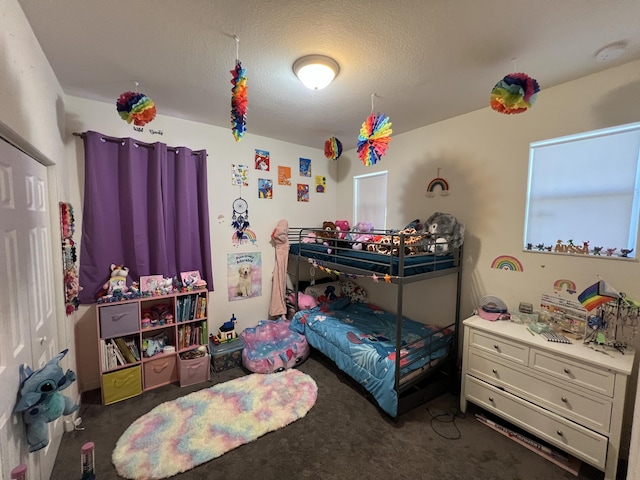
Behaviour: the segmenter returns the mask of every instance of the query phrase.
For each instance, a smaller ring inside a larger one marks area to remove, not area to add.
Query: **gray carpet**
[[[471,405],[464,417],[458,413],[458,397],[452,394],[446,394],[407,413],[394,422],[358,391],[318,354],[314,351],[311,357],[298,368],[314,378],[318,385],[318,402],[305,417],[282,429],[271,433],[196,468],[171,478],[182,480],[211,479],[273,480],[290,479],[407,479],[541,480],[560,479],[603,480],[602,472],[583,464],[578,477],[567,472],[477,421],[474,414],[482,411]],[[235,378],[246,373],[240,367],[214,375],[213,381],[183,388],[173,384],[147,392],[137,397],[108,406],[100,405],[100,391],[84,393],[80,412],[83,429],[64,434],[52,476],[53,480],[68,480],[80,477],[80,448],[85,442],[92,441],[96,444],[96,473],[99,480],[119,479],[109,458],[116,442],[128,425],[158,404],[206,387]],[[624,480],[624,467],[617,477]]]

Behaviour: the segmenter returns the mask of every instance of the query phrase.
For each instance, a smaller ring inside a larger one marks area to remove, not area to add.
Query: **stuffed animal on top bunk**
[[[329,221],[324,221],[322,225],[322,229],[314,232],[315,234],[316,243],[318,243],[328,247],[327,249],[327,253],[331,253],[332,249],[335,245],[336,231],[336,223]]]
[[[465,226],[456,219],[456,217],[448,213],[436,212],[429,217],[425,222],[425,229],[428,236],[428,243],[426,249],[429,253],[438,254],[444,254],[461,246],[464,240]]]
[[[349,242],[346,241],[350,232],[350,224],[348,220],[336,220],[335,224],[337,232],[336,233],[337,242],[337,246],[343,248],[350,248]]]
[[[369,242],[373,241],[374,237],[372,233],[373,229],[373,223],[366,221],[361,221],[356,224],[348,238],[352,243],[352,249],[357,250],[367,250]]]

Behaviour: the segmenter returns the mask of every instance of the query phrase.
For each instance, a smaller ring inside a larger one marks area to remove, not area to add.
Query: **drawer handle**
[[[494,398],[493,397],[489,397],[489,401],[493,403],[494,402]]]
[[[155,366],[153,367],[153,371],[156,373],[160,373],[166,369],[168,365],[168,362],[165,363],[157,366]]]
[[[571,373],[570,370],[571,369],[565,368],[564,369],[564,373],[569,374]]]
[[[568,399],[567,398],[563,396],[562,398],[561,396],[561,401],[565,403],[569,402],[568,401]]]
[[[115,322],[116,321],[120,320],[125,317],[126,314],[122,313],[124,314],[114,315],[111,316],[111,320]]]
[[[493,345],[494,349],[499,350],[499,345],[495,344]]]
[[[557,433],[558,436],[563,436],[563,432],[560,430],[558,430]]]
[[[497,372],[498,374],[497,369],[492,369],[492,373],[497,374]]]

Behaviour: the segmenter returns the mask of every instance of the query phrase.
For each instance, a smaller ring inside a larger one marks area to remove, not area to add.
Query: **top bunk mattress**
[[[395,276],[407,277],[442,270],[450,269],[457,265],[453,254],[441,254],[437,255],[429,254],[403,255],[402,256],[382,254],[370,251],[339,248],[329,248],[325,245],[313,243],[291,243],[289,253],[322,262],[327,262],[381,274],[387,274]]]

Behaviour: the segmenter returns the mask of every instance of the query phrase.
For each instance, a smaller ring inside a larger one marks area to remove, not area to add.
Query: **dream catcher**
[[[152,121],[156,115],[156,108],[154,102],[148,97],[142,93],[128,91],[121,94],[116,103],[117,110],[121,118],[128,123],[132,123],[137,126],[143,126]],[[138,82],[135,82],[137,91]]]
[[[248,213],[248,204],[246,200],[240,196],[240,197],[234,200],[232,206],[233,210],[232,219],[232,227],[236,230],[236,234],[237,238],[242,239],[244,235],[244,231],[250,226],[249,222]]]
[[[233,85],[232,89],[231,112],[231,118],[232,132],[236,142],[239,142],[246,131],[246,113],[248,100],[247,99],[247,79],[245,75],[246,69],[242,68],[242,65],[239,59],[239,38],[235,34],[234,37],[236,44],[236,62],[235,69],[230,72],[233,76],[231,82]]]
[[[358,139],[357,152],[359,157],[364,165],[369,166],[376,164],[386,152],[391,138],[392,129],[391,128],[392,123],[390,122],[388,117],[383,114],[373,114],[373,97],[377,95],[375,93],[371,95],[372,113],[362,125]]]

